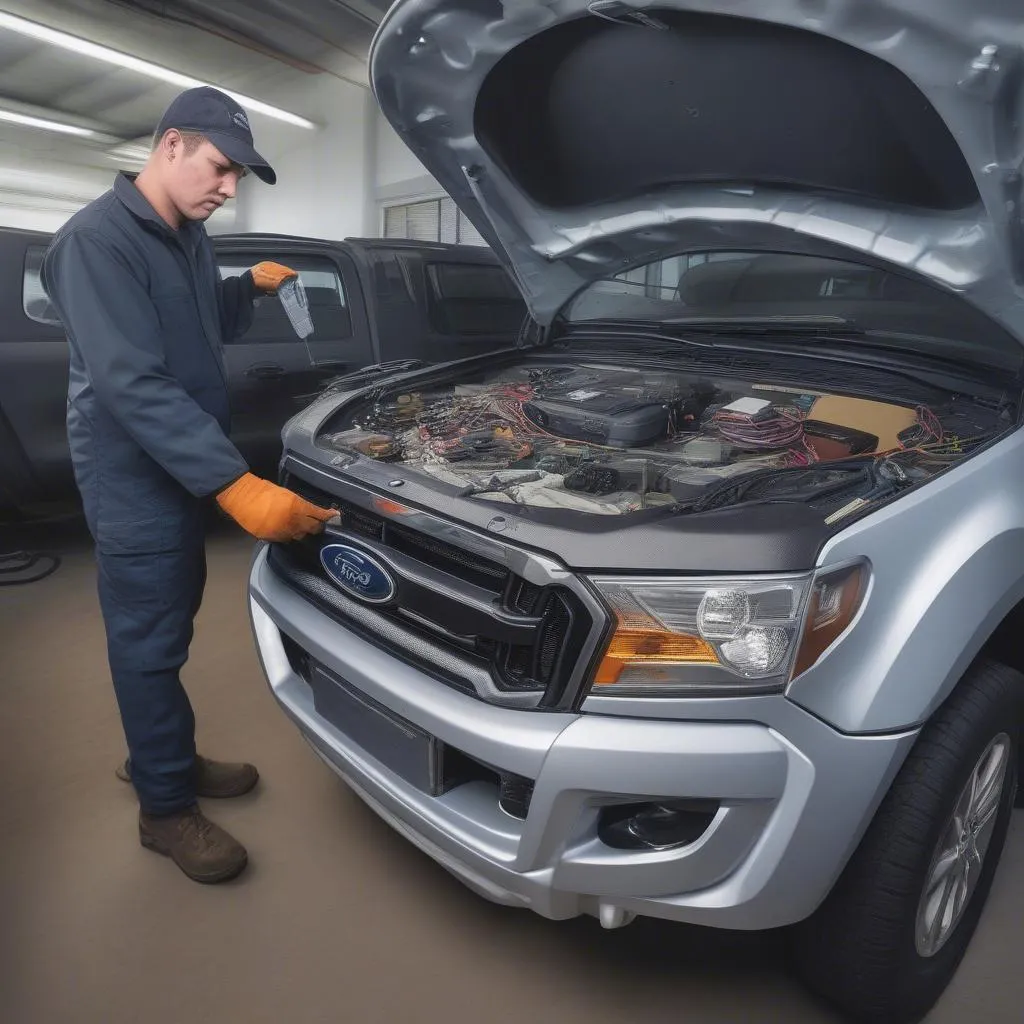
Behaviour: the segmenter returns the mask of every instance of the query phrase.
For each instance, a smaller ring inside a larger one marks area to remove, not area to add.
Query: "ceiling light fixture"
[[[95,131],[77,126],[19,113],[14,111],[0,109],[0,122],[6,122],[38,129],[82,137],[92,137],[98,135]]]
[[[145,162],[151,154],[151,151],[141,146],[127,145],[122,145],[116,147],[110,151],[113,155],[117,157]]]
[[[0,27],[113,65],[135,71],[146,76],[184,88],[207,86],[211,84],[171,70],[142,59],[4,12],[0,12]],[[214,85],[248,109],[302,128],[312,129],[316,127],[312,121],[255,99]]]

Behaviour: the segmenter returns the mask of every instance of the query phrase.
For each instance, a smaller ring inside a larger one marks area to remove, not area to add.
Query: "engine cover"
[[[671,410],[667,403],[625,397],[620,393],[579,390],[557,398],[536,399],[523,404],[523,412],[532,423],[546,432],[574,441],[624,449],[654,443],[668,434]]]

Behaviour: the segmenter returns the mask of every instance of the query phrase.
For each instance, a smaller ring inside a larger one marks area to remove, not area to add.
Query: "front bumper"
[[[636,914],[734,929],[763,929],[791,924],[811,914],[837,879],[916,735],[845,737],[780,697],[757,702],[757,720],[672,720],[589,713],[551,713],[495,707],[444,685],[351,632],[286,585],[268,565],[265,547],[254,557],[249,584],[250,616],[259,655],[274,697],[314,749],[384,820],[471,888],[494,902],[526,907],[555,920],[589,913],[611,927]],[[513,818],[498,807],[497,786],[473,781],[436,798],[404,782],[315,711],[311,687],[289,661],[282,634],[331,672],[409,722],[484,764],[535,781],[527,818]],[[596,833],[602,805],[657,799],[716,799],[721,808],[702,837],[681,849],[625,852],[605,845]]]

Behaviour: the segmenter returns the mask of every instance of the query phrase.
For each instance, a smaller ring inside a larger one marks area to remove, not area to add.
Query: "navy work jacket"
[[[230,409],[223,345],[250,326],[256,290],[251,273],[221,281],[209,236],[201,223],[186,222],[175,232],[155,211],[128,176],[120,174],[111,189],[72,217],[55,236],[42,263],[42,284],[62,320],[71,347],[67,426],[75,473],[91,526],[143,525],[154,517],[168,515],[189,495],[198,498],[215,493],[247,471],[247,464],[230,439]]]

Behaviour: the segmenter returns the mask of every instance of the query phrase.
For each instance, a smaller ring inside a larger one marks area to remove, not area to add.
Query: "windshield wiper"
[[[659,328],[685,332],[691,335],[725,336],[734,335],[791,335],[829,337],[865,336],[867,332],[850,319],[837,316],[815,315],[781,315],[777,316],[695,317],[684,317],[652,319],[632,317],[603,318],[573,322],[573,328],[582,331],[633,328],[656,333]],[[674,333],[662,337],[677,341],[686,341],[695,345],[703,344],[692,338],[680,337]],[[710,340],[702,343],[713,348],[714,343]]]
[[[659,322],[673,327],[717,334],[806,334],[827,336],[836,335],[855,335],[864,333],[852,320],[838,316],[824,315],[771,315],[762,316],[706,317],[682,317],[665,319]]]
[[[796,502],[817,506],[858,498],[866,503],[885,498],[926,478],[927,474],[916,468],[905,467],[892,459],[877,461],[874,455],[866,455],[858,459],[841,462],[818,463],[805,466],[769,467],[721,483],[702,494],[673,506],[674,512],[686,514],[709,512],[745,503]]]
[[[397,374],[409,370],[417,369],[425,365],[421,359],[404,359],[369,365],[331,379],[323,387],[323,392],[334,391],[383,375]]]

